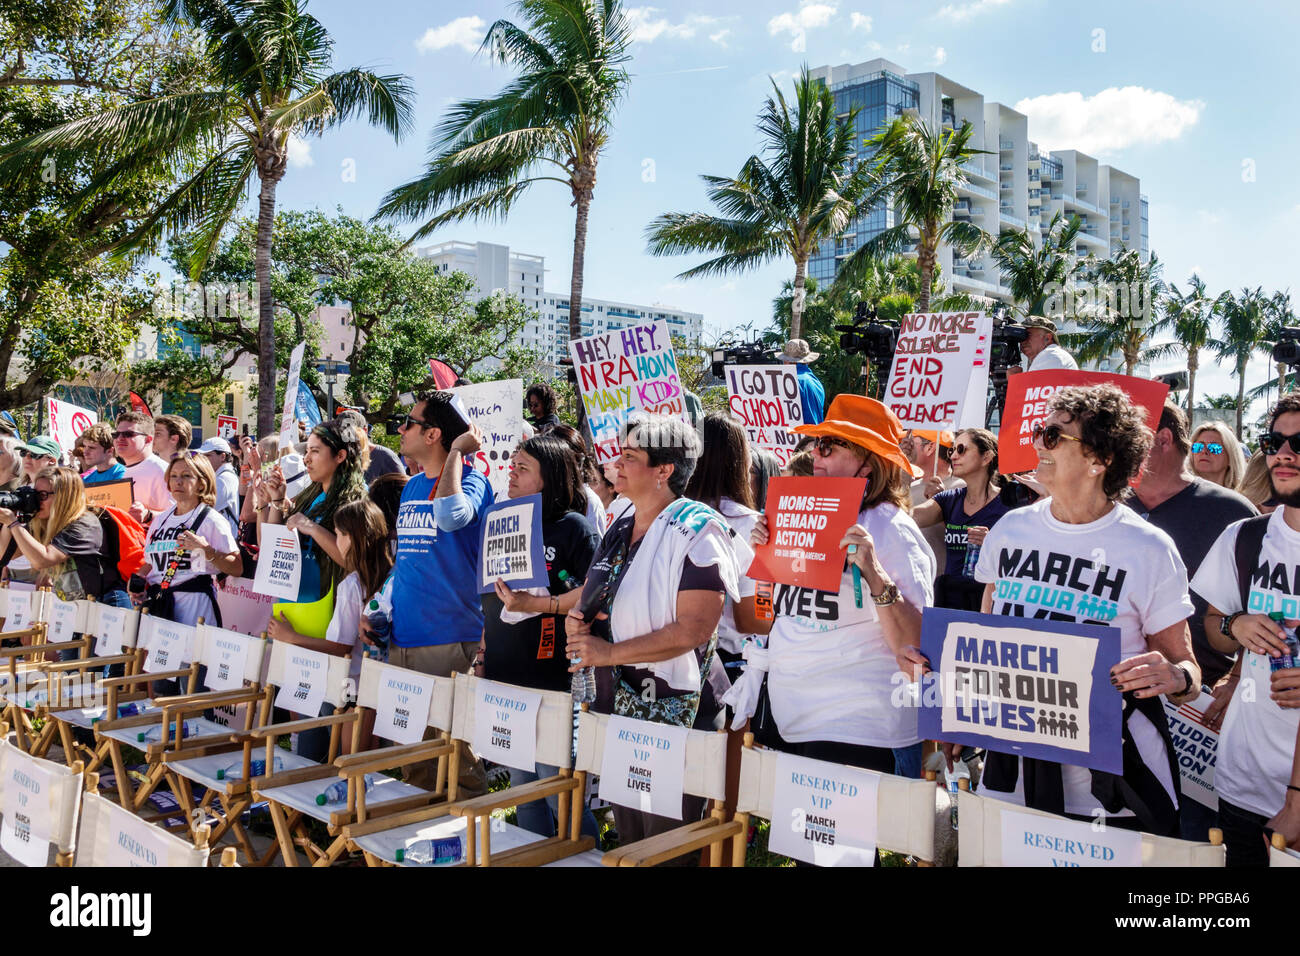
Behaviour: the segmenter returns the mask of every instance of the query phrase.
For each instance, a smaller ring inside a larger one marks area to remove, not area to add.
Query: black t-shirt
[[[489,679],[526,687],[564,691],[570,688],[569,664],[564,652],[565,637],[564,616],[536,615],[516,624],[504,624],[500,618],[502,603],[493,591],[481,596],[485,634],[484,673]],[[562,595],[567,589],[557,575],[565,570],[570,587],[579,584],[586,578],[600,539],[583,513],[567,512],[557,520],[543,525],[543,538],[551,594]]]
[[[961,577],[968,549],[967,532],[970,527],[991,527],[1012,508],[1004,502],[1000,495],[996,495],[973,515],[967,516],[965,508],[968,487],[962,486],[941,492],[932,499],[940,506],[945,526],[946,565],[943,573],[956,577]]]
[[[50,544],[71,558],[62,567],[50,569],[53,589],[64,593],[70,599],[93,595],[97,598],[109,591],[125,588],[115,568],[103,558],[103,530],[99,520],[94,514],[87,512],[69,524],[53,537]]]
[[[398,455],[385,446],[372,443],[369,450],[369,463],[365,472],[364,478],[367,485],[371,484],[377,478],[383,475],[393,473],[406,474],[406,470],[402,464]]]

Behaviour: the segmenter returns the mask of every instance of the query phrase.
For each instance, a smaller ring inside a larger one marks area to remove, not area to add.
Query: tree
[[[299,0],[164,0],[164,23],[197,33],[203,49],[200,89],[176,93],[163,92],[55,126],[17,142],[0,154],[0,183],[8,184],[30,173],[49,155],[61,163],[76,163],[92,156],[107,159],[107,168],[86,187],[82,200],[87,203],[143,170],[161,170],[181,184],[137,221],[113,248],[129,250],[151,247],[162,232],[195,228],[194,255],[187,271],[195,278],[219,243],[222,230],[235,213],[256,174],[260,184],[255,262],[259,303],[258,365],[259,369],[258,427],[268,434],[274,424],[275,335],[269,265],[276,190],[287,170],[290,137],[316,135],[360,116],[399,139],[410,124],[411,88],[405,76],[381,76],[359,68],[330,73],[333,39]]]
[[[570,337],[580,338],[586,237],[599,160],[610,139],[616,108],[625,95],[630,78],[623,66],[630,58],[631,26],[618,0],[521,0],[517,5],[524,26],[500,19],[491,26],[479,50],[488,50],[497,62],[518,68],[521,74],[493,98],[464,100],[454,105],[435,132],[425,174],[387,193],[376,216],[404,221],[424,220],[411,238],[416,241],[448,223],[505,216],[534,182],[551,181],[567,185],[576,209],[570,294]]]
[[[933,132],[927,123],[911,113],[895,119],[866,142],[868,150],[874,153],[883,178],[882,192],[891,198],[895,223],[871,238],[842,264],[835,282],[853,284],[866,263],[908,249],[914,242],[922,284],[915,304],[918,312],[930,311],[931,290],[937,263],[937,249],[942,242],[951,246],[955,255],[968,256],[988,248],[994,239],[976,224],[951,219],[959,185],[969,182],[962,166],[973,157],[987,152],[968,145],[974,129],[968,121],[959,129]]]
[[[1132,375],[1138,362],[1150,360],[1155,354],[1152,344],[1155,332],[1154,302],[1164,294],[1165,287],[1161,275],[1163,267],[1154,252],[1145,263],[1137,251],[1129,249],[1113,259],[1090,261],[1084,268],[1089,281],[1075,311],[1080,327],[1079,332],[1061,336],[1064,342],[1075,350],[1077,358],[1083,362],[1101,360],[1117,352],[1122,355],[1126,374]]]
[[[1187,356],[1188,380],[1186,408],[1189,417],[1195,407],[1195,387],[1200,351],[1210,346],[1214,322],[1219,313],[1219,302],[1207,295],[1204,281],[1194,272],[1189,281],[1189,291],[1184,295],[1175,285],[1170,284],[1167,295],[1162,298],[1161,305],[1164,315],[1153,331],[1172,331],[1175,341],[1153,350],[1152,356],[1162,358],[1183,350]]]
[[[1245,406],[1245,378],[1248,361],[1255,355],[1264,350],[1269,303],[1260,286],[1254,289],[1244,288],[1235,296],[1230,290],[1222,293],[1216,303],[1223,317],[1222,339],[1214,343],[1212,349],[1219,359],[1231,359],[1238,379],[1235,426],[1238,439],[1242,438],[1242,419]]]
[[[1072,214],[1067,222],[1059,212],[1052,217],[1047,234],[1040,249],[1026,229],[1009,230],[1002,233],[992,247],[992,256],[1007,283],[1018,311],[1026,316],[1035,315],[1047,316],[1049,305],[1055,302],[1058,296],[1070,289],[1082,270],[1082,264],[1074,253],[1077,236],[1081,228],[1081,219]],[[1057,318],[1063,317],[1065,309],[1061,309]]]
[[[680,279],[742,272],[783,256],[794,259],[793,299],[790,338],[803,337],[808,260],[822,243],[834,242],[856,217],[863,215],[881,198],[880,183],[874,163],[855,163],[854,121],[857,109],[837,118],[833,94],[825,84],[811,79],[806,66],[796,81],[792,105],[773,80],[774,98],[769,96],[757,119],[762,151],[750,157],[735,178],[704,175],[709,199],[720,213],[669,213],[656,218],[646,230],[651,254],[719,253],[716,257],[680,274]]]

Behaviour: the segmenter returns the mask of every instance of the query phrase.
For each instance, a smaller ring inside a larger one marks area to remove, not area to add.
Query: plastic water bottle
[[[155,742],[161,740],[161,727],[154,726],[145,731],[137,732],[137,742]],[[198,735],[198,727],[197,722],[183,721],[182,726],[182,738]],[[168,727],[169,734],[175,739],[176,724],[172,722]]]
[[[133,702],[118,706],[118,717],[122,718],[139,715],[145,712],[144,707],[141,703]]]
[[[950,816],[951,826],[955,831],[958,827],[958,809],[957,805],[959,788],[958,781],[964,778],[969,782],[971,775],[968,765],[962,760],[954,758],[952,771],[944,769],[945,778],[950,797]]]
[[[406,862],[418,864],[438,864],[459,862],[463,857],[463,845],[460,835],[435,840],[427,839],[418,840],[402,848],[396,849],[395,860],[399,863]]]
[[[1268,656],[1271,672],[1300,666],[1300,641],[1294,631],[1284,626],[1285,615],[1281,612],[1273,612],[1269,616],[1285,633],[1288,650],[1280,656],[1276,658]]]
[[[979,545],[972,545],[968,544],[962,571],[962,576],[973,580],[981,549]]]
[[[216,771],[216,780],[235,780],[242,779],[243,770],[242,761],[238,761]],[[257,777],[265,775],[265,761],[261,759],[252,759],[250,763],[250,777]],[[273,772],[278,773],[283,769],[282,760],[277,755],[273,762]]]
[[[391,618],[381,608],[378,600],[372,598],[366,609],[366,620],[370,630],[370,638],[374,645],[367,645],[365,652],[368,656],[379,659],[385,656],[391,638],[392,630]]]
[[[340,804],[346,802],[348,789],[348,780],[339,780],[331,785],[322,793],[316,796],[315,801],[318,806],[323,806],[327,804]],[[374,785],[373,774],[365,774],[363,778],[365,792],[370,794]]]
[[[571,695],[575,704],[590,703],[596,699],[596,680],[594,667],[588,665],[575,672],[571,677]],[[577,586],[577,582],[573,579],[567,570],[560,570],[557,575],[562,589],[567,592]],[[579,608],[585,619],[589,619],[594,615],[591,609]],[[576,664],[580,660],[576,658],[570,658],[570,664]]]

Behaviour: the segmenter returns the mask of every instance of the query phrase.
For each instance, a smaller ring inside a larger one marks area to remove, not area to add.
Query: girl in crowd
[[[20,453],[21,443],[18,439],[10,436],[0,436],[0,491],[12,491],[19,487],[22,481],[22,457]]]
[[[915,508],[913,516],[919,526],[925,528],[943,522],[945,526],[946,566],[935,582],[935,606],[973,611],[979,611],[982,605],[984,587],[974,579],[974,563],[967,561],[969,548],[980,549],[989,530],[1010,508],[1001,498],[997,464],[997,438],[991,431],[980,428],[962,430],[956,434],[950,462],[953,476],[962,480],[964,485],[942,491],[944,480],[933,476],[926,479],[925,493],[930,499]]]
[[[1274,494],[1267,463],[1267,455],[1257,452],[1248,460],[1243,477],[1236,490],[1258,508],[1261,514],[1268,514],[1275,510],[1278,504]]]
[[[585,516],[599,537],[604,534],[608,526],[607,505],[594,486],[599,482],[598,471],[587,454],[587,450],[577,429],[564,423],[552,425],[546,433],[559,438],[567,444],[578,465],[585,502]]]
[[[542,536],[548,560],[549,592],[537,593],[512,589],[498,577],[494,592],[481,596],[484,630],[475,672],[489,679],[531,688],[566,691],[572,686],[568,661],[563,652],[566,636],[564,616],[577,605],[588,569],[600,539],[583,512],[587,506],[578,461],[567,443],[557,435],[558,426],[550,432],[524,441],[512,457],[508,493],[510,499],[542,494]],[[526,829],[549,837],[556,834],[557,797],[553,796],[518,807],[518,823]],[[558,767],[537,764],[534,772],[511,767],[510,774],[512,787],[558,774]],[[599,835],[589,808],[583,814],[583,833]]]
[[[778,584],[773,600],[775,616],[768,642],[767,681],[772,714],[787,752],[887,773],[896,772],[895,750],[909,754],[920,741],[915,706],[893,706],[896,673],[905,650],[919,647],[921,608],[931,604],[936,561],[909,511],[911,478],[921,476],[898,446],[902,431],[898,418],[881,403],[864,396],[841,394],[833,400],[822,423],[795,429],[815,438],[814,476],[868,479],[857,521],[837,544],[853,551],[847,559],[859,568],[861,601],[857,599],[850,565],[846,562],[838,593],[807,593],[807,589]],[[756,544],[766,544],[769,531],[761,515],[752,537]]]
[[[1236,489],[1244,476],[1246,468],[1244,453],[1230,426],[1220,421],[1203,423],[1192,435],[1190,462],[1193,472],[1200,477],[1230,489]]]
[[[400,505],[401,494],[409,478],[405,473],[388,473],[379,476],[370,485],[368,493],[369,499],[378,506],[383,514],[389,533],[390,550],[395,556],[397,539],[396,532],[396,520]]]

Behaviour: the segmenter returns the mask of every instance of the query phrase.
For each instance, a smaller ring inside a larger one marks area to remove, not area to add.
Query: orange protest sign
[[[87,505],[102,507],[114,507],[124,511],[129,510],[134,501],[133,488],[133,479],[128,478],[113,481],[85,484],[85,497]]]
[[[846,552],[838,546],[845,533],[857,520],[867,483],[863,478],[805,477],[774,477],[769,484],[765,513],[769,536],[767,544],[758,548],[746,575],[754,579],[834,592],[839,590]]]

